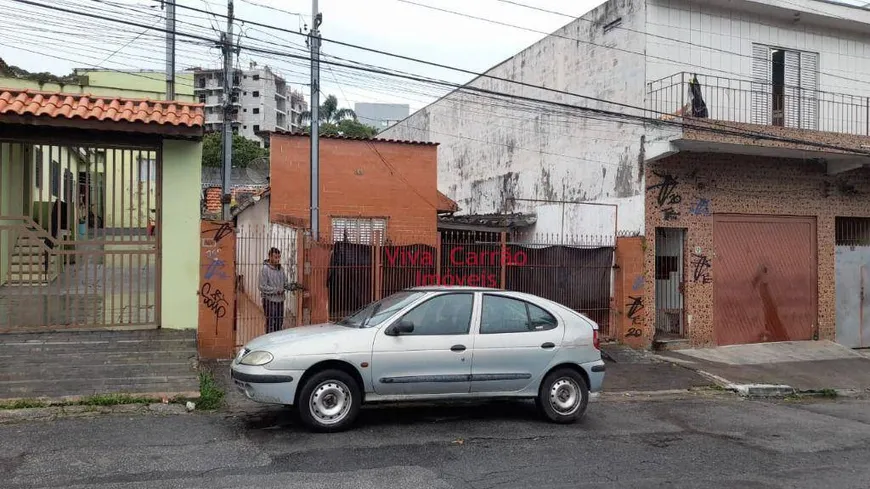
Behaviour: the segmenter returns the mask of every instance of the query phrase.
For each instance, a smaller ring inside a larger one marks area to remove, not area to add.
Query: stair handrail
[[[23,226],[20,227],[25,230],[28,236],[37,238],[42,241],[42,246],[46,251],[50,251],[52,249],[45,245],[44,241],[47,240],[52,244],[53,248],[59,247],[60,242],[44,229],[30,217],[22,215],[23,216],[0,216],[0,220],[18,220],[23,222]]]

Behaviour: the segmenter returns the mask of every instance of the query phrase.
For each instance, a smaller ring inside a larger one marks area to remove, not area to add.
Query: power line
[[[759,139],[793,143],[813,147],[838,150],[856,154],[870,155],[869,152],[819,142],[774,136],[733,127],[729,129],[715,128],[722,125],[713,121],[693,119],[691,124],[685,121],[662,120],[644,116],[620,113],[608,110],[574,105],[566,103],[500,92],[406,73],[396,70],[389,71],[382,68],[370,68],[329,61],[321,62],[351,69],[420,81],[466,91],[478,92],[513,99],[550,104],[556,106],[610,117],[643,121],[659,125],[694,129],[699,131]],[[30,0],[12,0],[19,3],[27,4],[81,16],[92,17],[136,27],[148,27],[138,23],[44,5]],[[247,50],[309,61],[308,57],[248,46]],[[208,38],[194,34],[176,32],[177,35],[208,41],[214,41]],[[604,103],[611,103],[646,112],[657,112],[642,108],[598,99]],[[584,96],[568,92],[567,94],[580,97]],[[152,30],[165,31],[157,26]]]
[[[31,50],[26,48],[0,43],[0,46],[10,47],[34,54],[41,55],[65,61],[79,63],[94,68],[102,70],[139,77],[153,81],[156,79],[140,73],[115,69],[106,67],[99,66],[86,62],[63,57]],[[194,88],[193,84],[184,84],[182,85]]]
[[[385,55],[419,63],[473,75],[477,77],[487,78],[536,89],[577,97],[592,101],[619,106],[650,113],[655,113],[666,116],[671,116],[672,114],[655,111],[622,103],[602,99],[571,92],[539,86],[518,81],[454,67],[397,54],[338,41],[323,38],[321,39],[341,45]],[[706,124],[751,134],[755,137],[767,139],[771,136],[760,132],[753,131],[716,121],[707,121]],[[592,44],[604,48],[611,48],[631,53],[664,60],[672,63],[683,64],[671,59],[648,56],[644,54],[613,47],[601,45],[578,39],[565,37],[566,39]],[[406,0],[399,1],[459,15],[467,15]],[[251,24],[298,35],[303,35],[290,30],[253,22],[248,22]],[[490,19],[468,16],[476,19],[491,22]],[[472,89],[467,83],[462,89]],[[541,31],[534,31],[543,34],[549,35],[551,34]],[[714,70],[730,74],[734,73],[720,70]],[[518,26],[511,25],[509,26],[529,30]],[[407,74],[400,71],[393,70],[397,73]],[[191,7],[185,7],[194,10],[198,10]],[[92,0],[99,2],[106,0]],[[554,34],[557,37],[564,37]]]
[[[612,49],[648,58],[661,60],[669,63],[707,69],[711,69],[707,66],[696,65],[669,58],[648,55],[642,52],[633,51],[618,47],[599,44],[586,40],[536,30],[483,18],[404,0],[399,1],[431,9],[438,10],[455,15],[463,16],[486,22],[491,22],[510,27],[584,43],[606,49]],[[386,51],[328,38],[321,38],[325,41],[347,47],[432,66],[472,75],[478,77],[483,77],[515,83],[519,82],[459,68]],[[245,20],[244,23],[291,34],[304,36],[304,34],[288,29],[266,24]],[[870,83],[870,81],[850,78],[826,72],[818,71],[819,74],[851,81],[856,81],[864,83]],[[724,70],[713,69],[713,71],[730,75],[743,76],[738,73]],[[204,11],[193,7],[179,5],[179,7],[198,12]],[[673,40],[683,44],[689,44],[684,41]],[[101,2],[106,0],[91,0]],[[723,51],[732,54],[736,54],[729,51]]]

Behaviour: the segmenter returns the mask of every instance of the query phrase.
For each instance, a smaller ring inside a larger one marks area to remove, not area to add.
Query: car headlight
[[[273,355],[267,352],[263,351],[255,351],[246,355],[241,359],[239,363],[246,365],[257,366],[261,366],[267,364],[273,360]]]

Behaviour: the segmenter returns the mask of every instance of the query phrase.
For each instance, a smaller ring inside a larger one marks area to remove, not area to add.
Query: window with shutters
[[[341,217],[331,217],[333,242],[341,242],[343,241],[360,244],[385,244],[387,219],[382,218],[363,218]]]
[[[759,44],[753,44],[752,77],[752,106],[751,121],[757,124],[770,124],[787,127],[810,129],[818,129],[818,54],[778,48]]]

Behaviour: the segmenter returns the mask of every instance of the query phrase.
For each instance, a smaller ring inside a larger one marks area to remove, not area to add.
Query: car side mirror
[[[402,334],[406,334],[414,332],[414,325],[412,322],[405,320],[400,320],[400,321],[389,326],[385,332],[385,334],[392,336],[398,336]]]

